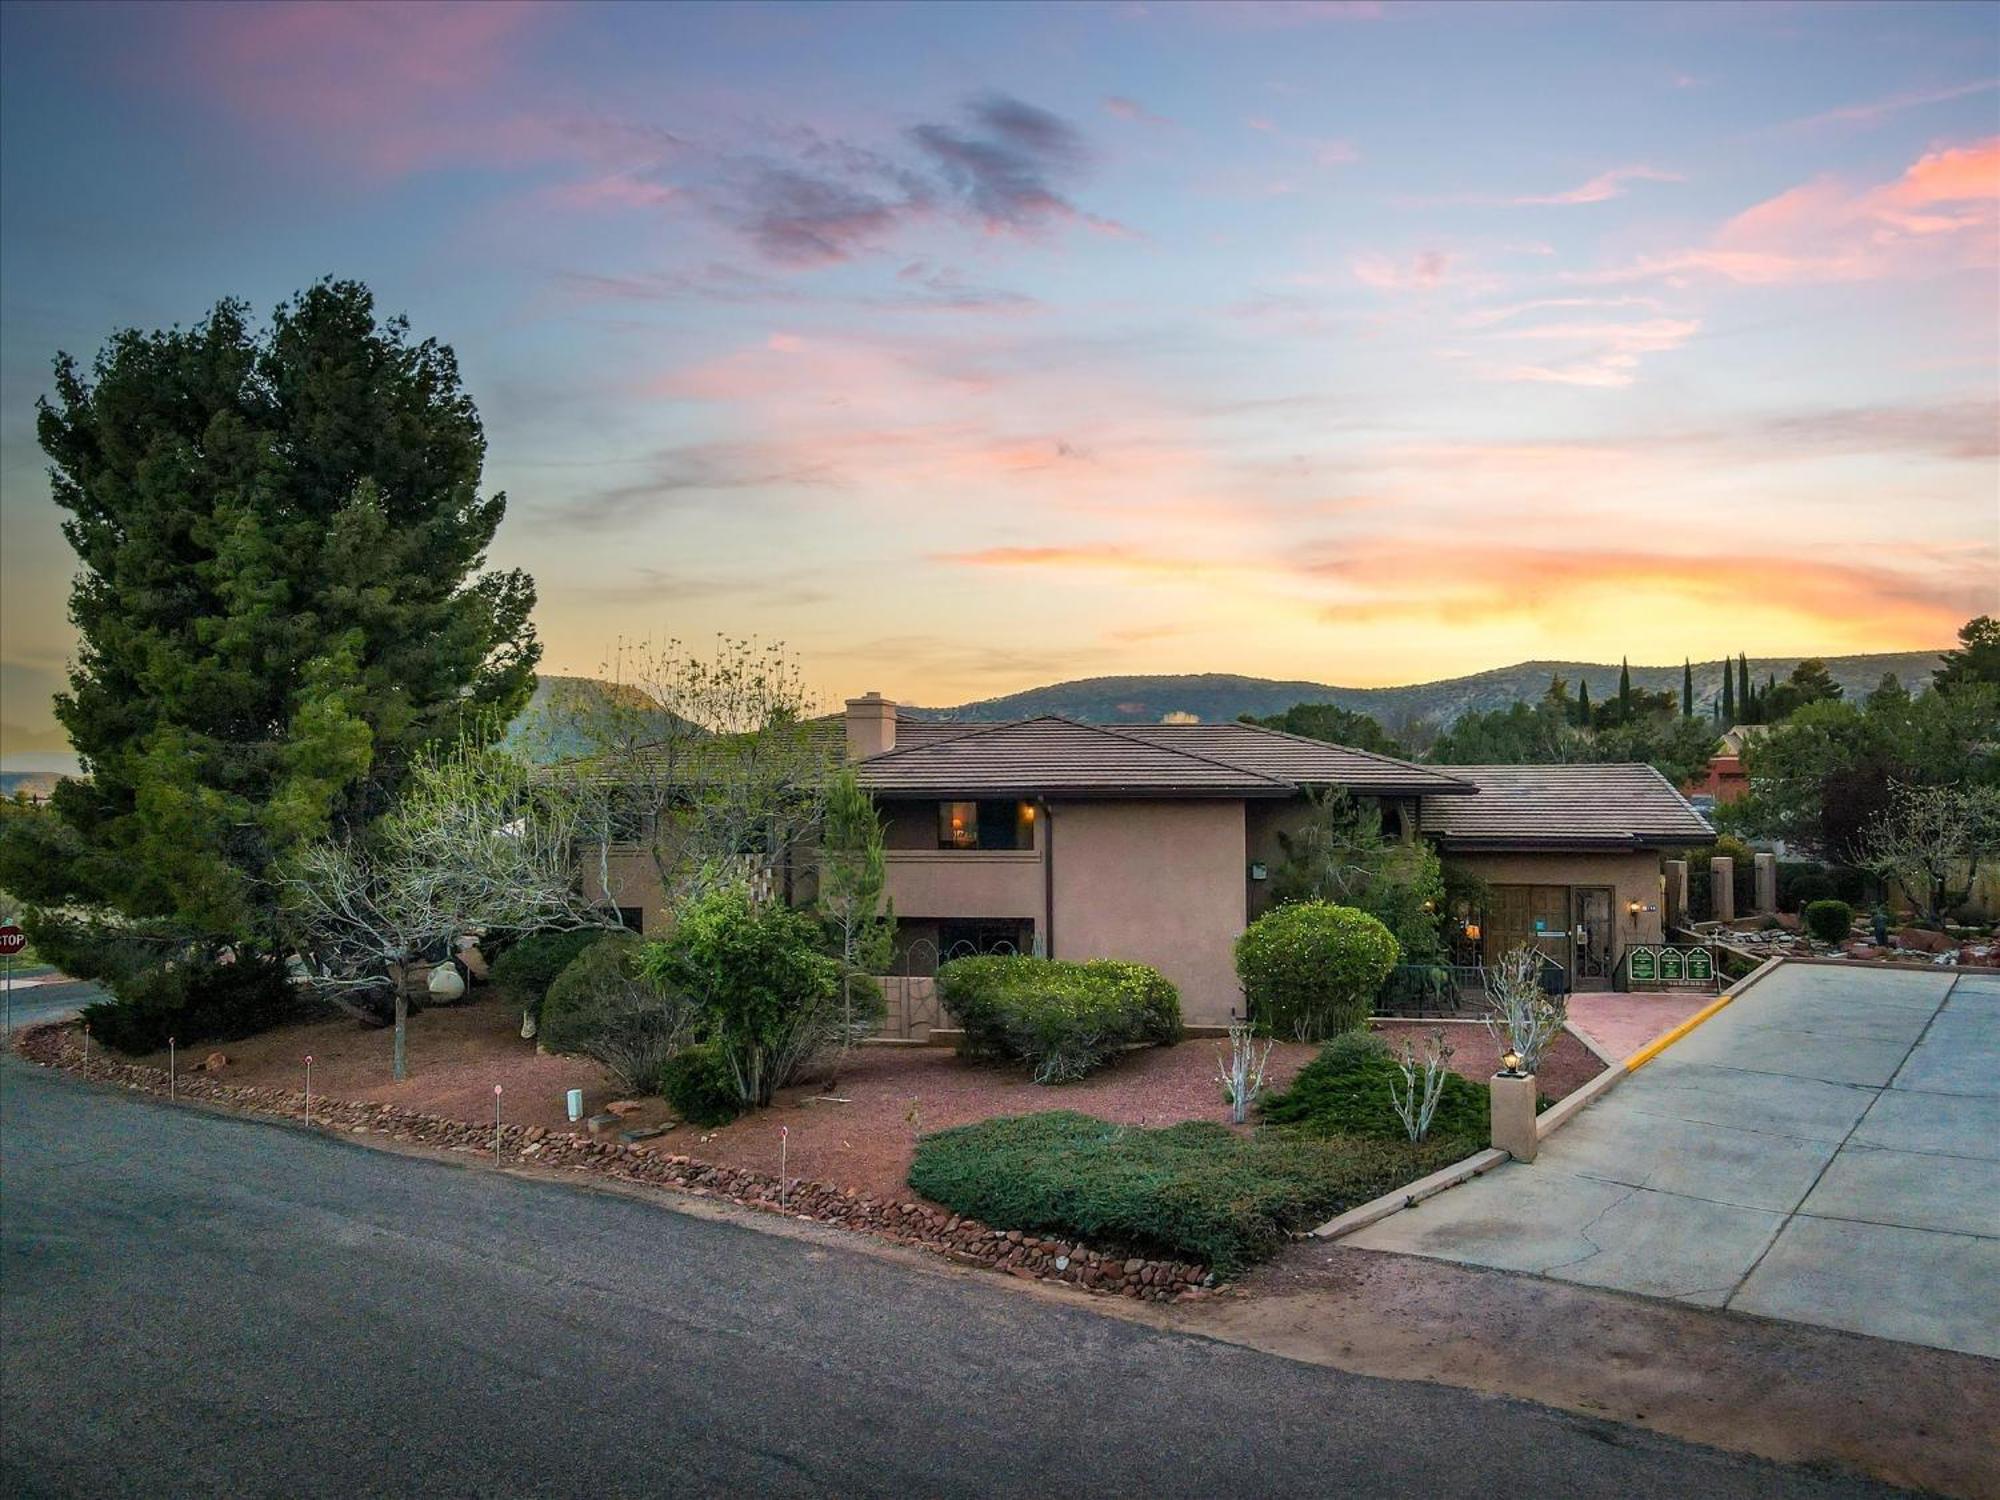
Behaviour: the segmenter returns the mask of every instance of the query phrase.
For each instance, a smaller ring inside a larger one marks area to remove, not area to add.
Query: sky
[[[489,435],[486,484],[510,499],[491,561],[534,572],[545,671],[595,673],[618,639],[781,639],[828,702],[868,689],[939,705],[1092,674],[1215,671],[1365,685],[1436,679],[1535,657],[1610,660],[1930,649],[2000,597],[2000,7],[1979,4],[1785,5],[1143,4],[1092,5],[35,5],[0,6],[0,757],[17,768],[62,747],[47,706],[75,646],[65,609],[72,571],[32,426],[56,350],[89,358],[117,328],[189,324],[225,295],[266,310],[324,274],[362,279],[418,332],[452,343]]]

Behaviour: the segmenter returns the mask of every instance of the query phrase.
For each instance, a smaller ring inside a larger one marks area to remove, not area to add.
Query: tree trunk
[[[406,1081],[407,1075],[406,1036],[408,1010],[408,1000],[404,985],[400,981],[395,989],[394,1007],[393,1077],[396,1082]]]

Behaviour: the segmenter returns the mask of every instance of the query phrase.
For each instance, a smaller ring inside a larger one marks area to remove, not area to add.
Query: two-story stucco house
[[[1713,841],[1714,833],[1667,781],[1647,766],[1447,767],[1417,765],[1241,723],[1095,726],[1053,716],[996,724],[941,723],[900,716],[894,704],[871,693],[846,704],[845,751],[880,808],[886,829],[888,886],[905,949],[940,954],[1001,948],[1071,959],[1110,957],[1150,963],[1178,985],[1191,1026],[1224,1026],[1242,1004],[1232,959],[1236,936],[1269,905],[1268,876],[1280,856],[1278,834],[1305,817],[1307,789],[1336,786],[1382,805],[1385,829],[1436,840],[1444,853],[1489,883],[1490,901],[1474,922],[1484,953],[1532,940],[1587,983],[1607,983],[1628,944],[1661,941],[1660,850]]]

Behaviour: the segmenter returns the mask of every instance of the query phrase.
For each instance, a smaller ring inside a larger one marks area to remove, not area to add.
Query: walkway
[[[1514,1163],[1360,1232],[1345,1242],[1358,1248],[1416,1253],[2000,1358],[2000,977],[1786,964],[1551,1137],[1534,1165]]]

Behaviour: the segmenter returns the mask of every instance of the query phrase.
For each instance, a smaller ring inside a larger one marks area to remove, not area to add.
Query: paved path
[[[1554,1135],[1533,1165],[1513,1163],[1359,1233],[1345,1242],[1357,1248],[1413,1252],[2000,1358],[2000,977],[1788,964],[1770,975]]]
[[[1601,991],[1574,993],[1569,999],[1568,1010],[1571,1027],[1582,1032],[1610,1058],[1626,1059],[1712,1002],[1714,995],[1708,992],[1641,993]]]
[[[643,1201],[377,1152],[325,1136],[157,1105],[0,1061],[0,1493],[11,1495],[1041,1495],[1484,1494],[1502,1464],[1510,1491],[1571,1496],[1784,1497],[1882,1494],[1868,1484],[1683,1445],[1639,1430],[1435,1385],[1367,1379],[1105,1317],[969,1273],[952,1274],[677,1213]]]

